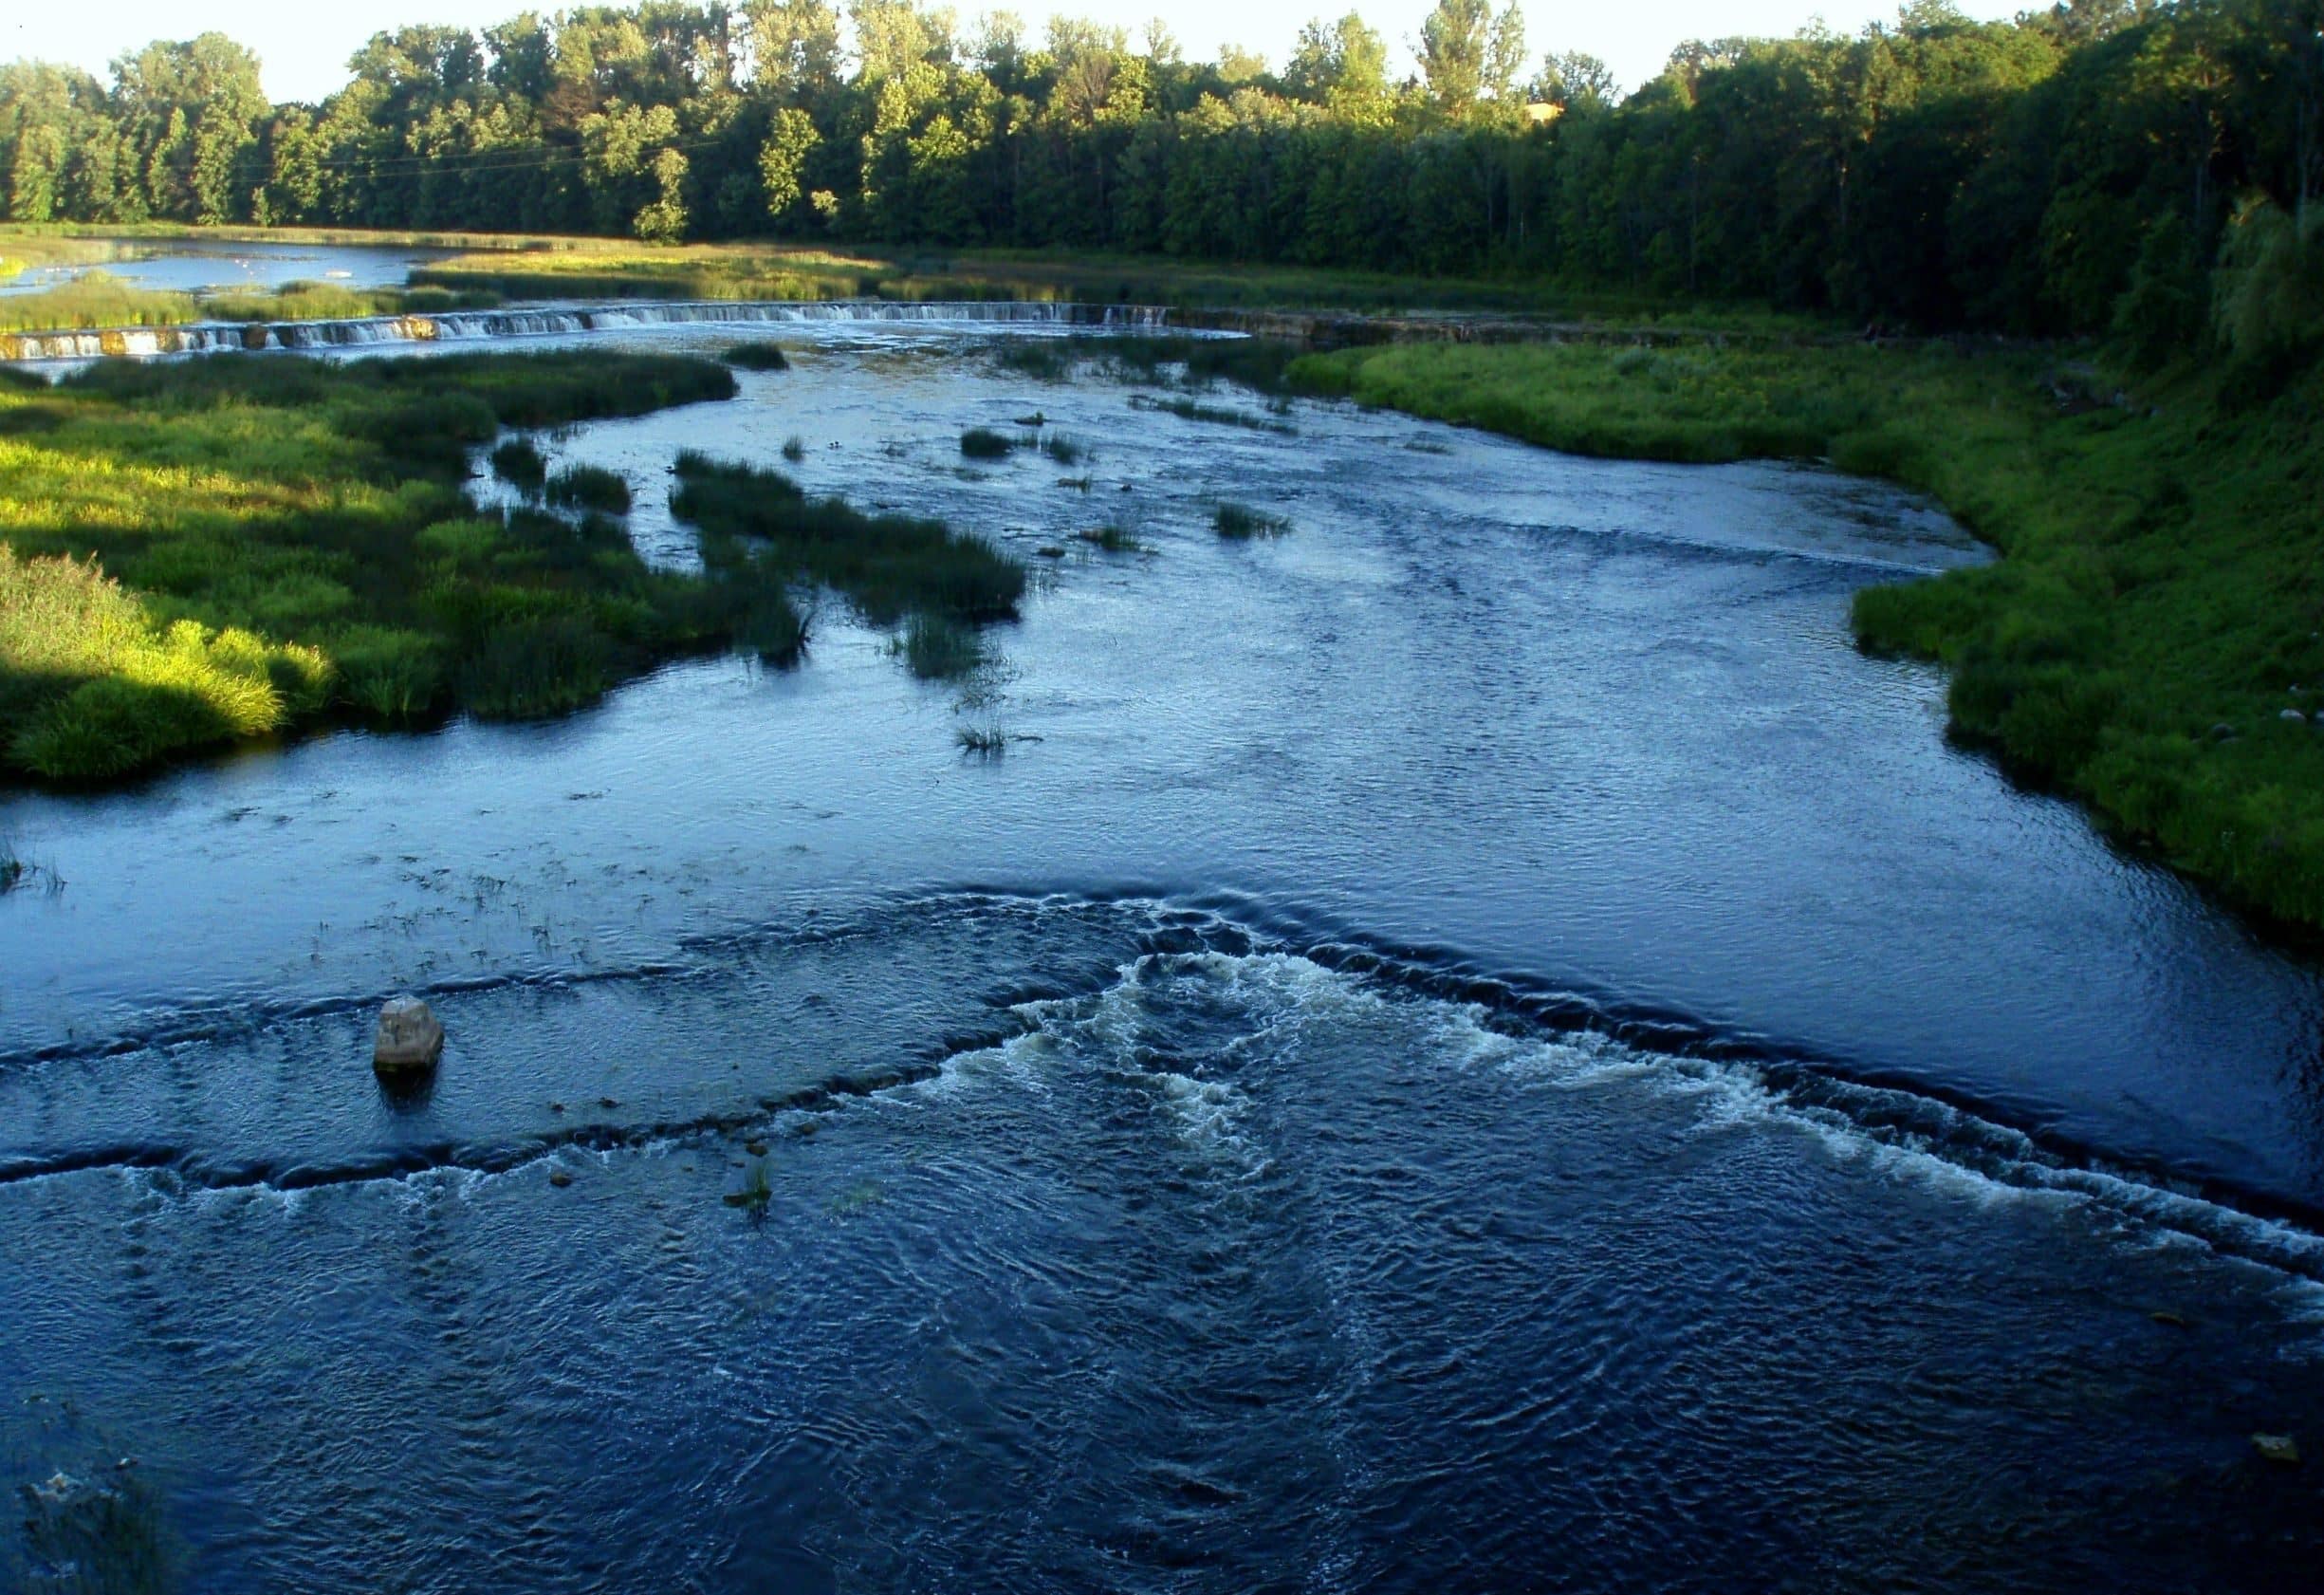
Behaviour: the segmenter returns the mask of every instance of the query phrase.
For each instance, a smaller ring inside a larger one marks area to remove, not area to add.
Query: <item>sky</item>
[[[23,0],[0,25],[0,59],[33,58],[78,65],[102,78],[113,56],[158,38],[184,39],[208,30],[222,30],[260,54],[267,92],[275,100],[319,101],[344,83],[346,59],[374,32],[417,23],[486,26],[529,8],[548,13],[563,8],[559,0],[339,0],[317,12],[312,0],[101,0],[85,10],[50,0]],[[1586,51],[1606,59],[1626,89],[1653,78],[1676,44],[1698,37],[1790,35],[1818,14],[1834,28],[1847,32],[1895,13],[1895,0],[1632,0],[1588,7],[1522,3],[1532,59],[1551,49]],[[1053,7],[1030,0],[988,6],[978,0],[953,1],[964,20],[985,9],[1011,9],[1025,17],[1036,34],[1052,9],[1127,27],[1137,39],[1149,18],[1160,16],[1191,59],[1208,59],[1225,44],[1241,45],[1282,65],[1300,25],[1312,17],[1343,15],[1352,0],[1084,0]],[[1354,7],[1390,41],[1393,71],[1410,70],[1411,42],[1433,0],[1354,0]],[[1975,18],[2001,18],[2031,5],[2034,0],[1964,0],[1962,9]]]

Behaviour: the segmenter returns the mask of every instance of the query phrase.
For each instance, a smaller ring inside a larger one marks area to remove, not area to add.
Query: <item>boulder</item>
[[[2279,712],[2279,719],[2293,723],[2304,723],[2307,717],[2302,711],[2296,708],[2285,708]]]
[[[2301,1454],[2294,1436],[2261,1433],[2255,1433],[2250,1437],[2259,1456],[2269,1462],[2284,1466],[2297,1466],[2301,1459]]]
[[[425,1003],[412,996],[390,1000],[380,1011],[375,1046],[375,1070],[382,1075],[404,1075],[433,1069],[439,1060],[444,1041],[444,1029]]]

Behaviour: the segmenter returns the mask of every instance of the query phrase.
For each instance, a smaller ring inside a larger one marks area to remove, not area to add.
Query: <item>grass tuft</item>
[[[626,514],[632,506],[632,493],[627,480],[618,473],[589,465],[571,465],[560,471],[546,482],[546,498],[550,504],[564,507],[581,508],[613,514]]]
[[[1239,503],[1229,501],[1219,503],[1214,511],[1214,527],[1222,537],[1245,539],[1260,535],[1276,535],[1287,530],[1290,524],[1286,518],[1263,512]]]
[[[1005,435],[987,428],[977,427],[967,430],[961,436],[959,447],[963,456],[978,459],[996,459],[1005,457],[1015,446],[1015,441]]]
[[[777,344],[766,342],[747,342],[729,347],[721,357],[727,363],[753,371],[784,371],[789,369],[790,363],[783,349]]]

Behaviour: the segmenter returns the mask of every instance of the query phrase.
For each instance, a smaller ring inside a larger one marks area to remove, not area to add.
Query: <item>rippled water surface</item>
[[[124,246],[136,251],[131,258],[88,264],[75,263],[31,268],[0,284],[0,294],[41,291],[60,287],[96,269],[142,289],[197,291],[235,288],[268,290],[296,280],[333,282],[351,287],[401,286],[412,268],[447,257],[451,250],[295,243],[195,240],[147,243],[132,240]]]
[[[179,771],[124,795],[0,799],[0,828],[67,884],[0,899],[0,1461],[27,1506],[0,1586],[143,1558],[192,1588],[2273,1587],[2313,1573],[2324,1536],[2316,1472],[2260,1461],[2254,1431],[2324,1447],[2324,1085],[2316,974],[1942,738],[1942,678],[1853,651],[1845,613],[1855,588],[1983,557],[1926,506],[1811,471],[1582,462],[1387,415],[1206,395],[1283,431],[1180,419],[1116,371],[1044,382],[996,362],[1034,332],[831,325],[785,331],[793,370],[744,376],[740,400],[577,430],[554,451],[630,474],[640,547],[673,566],[694,558],[663,501],[677,447],[772,464],[795,436],[807,486],[987,530],[1043,573],[978,681],[925,685],[830,601],[796,672],[726,658],[674,665],[563,722],[334,736]],[[388,1099],[366,1066],[371,1006],[395,990],[426,990],[452,1038],[433,1092]],[[1039,412],[1095,454],[970,466],[958,433]],[[1285,535],[1233,543],[1210,529],[1222,497],[1289,518]],[[722,346],[731,328],[627,334],[651,347]],[[1105,524],[1147,547],[1110,555],[1072,536]],[[997,759],[961,753],[963,726],[1010,738]]]

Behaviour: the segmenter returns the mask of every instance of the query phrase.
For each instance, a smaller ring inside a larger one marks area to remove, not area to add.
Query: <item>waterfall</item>
[[[202,323],[181,326],[0,334],[0,361],[43,361],[269,349],[310,349],[415,342],[475,341],[579,333],[608,328],[690,324],[893,323],[1042,325],[1155,330],[1169,324],[1165,306],[1002,301],[903,302],[851,300],[821,302],[733,301],[644,301],[264,324]]]

